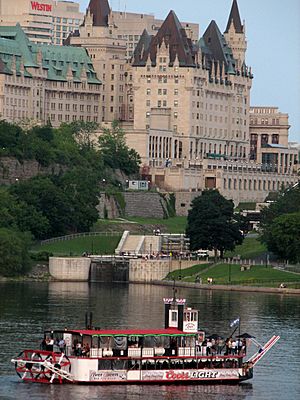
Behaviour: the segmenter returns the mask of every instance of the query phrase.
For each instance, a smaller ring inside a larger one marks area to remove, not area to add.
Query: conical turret
[[[110,9],[109,5],[108,0],[90,0],[89,5],[87,9],[93,17],[93,26],[108,26],[108,18],[110,14]]]
[[[237,0],[233,0],[232,6],[228,20],[227,26],[225,32],[226,33],[228,33],[231,26],[233,23],[234,28],[236,33],[244,33],[244,28],[241,22],[241,20],[237,2]]]
[[[233,0],[233,1],[226,28],[224,35],[226,40],[228,44],[231,48],[233,53],[234,58],[241,64],[245,62],[245,56],[247,45],[245,34],[245,26],[242,24],[238,7],[237,0]]]

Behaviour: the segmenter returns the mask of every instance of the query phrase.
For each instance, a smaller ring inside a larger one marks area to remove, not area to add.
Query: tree
[[[262,220],[261,221],[261,225],[263,228],[269,224],[277,217],[283,214],[296,212],[300,211],[300,188],[299,186],[295,188],[289,188],[282,191],[274,202],[270,203],[269,207],[265,207],[262,211],[261,216]]]
[[[105,165],[113,169],[119,169],[128,175],[134,174],[139,172],[139,166],[141,162],[139,154],[133,149],[130,149],[126,144],[125,139],[125,135],[124,131],[120,128],[117,121],[114,121],[112,125],[112,129],[103,129],[103,133],[99,138],[100,151]]]
[[[74,168],[66,173],[62,176],[55,180],[59,186],[66,194],[68,203],[68,207],[70,211],[70,217],[68,229],[72,232],[84,231],[88,231],[93,224],[97,221],[99,214],[98,216],[97,206],[99,202],[100,192],[100,187],[98,181],[98,174],[95,170],[88,168]]]
[[[186,234],[190,239],[190,246],[191,250],[205,249],[214,250],[216,256],[219,250],[222,258],[225,250],[233,250],[236,245],[242,243],[243,239],[242,233],[240,232],[239,225],[234,219],[233,213],[234,207],[232,200],[227,200],[216,190],[206,190],[201,195],[193,200],[191,209],[188,214]]]
[[[41,214],[46,218],[46,222],[48,225],[48,231],[43,235],[38,238],[41,239],[47,237],[63,235],[67,233],[67,228],[69,225],[69,221],[71,217],[70,213],[70,209],[68,206],[67,195],[61,188],[54,184],[50,177],[42,176],[37,176],[37,177],[18,183],[18,185],[14,185],[11,189],[12,194],[17,197],[19,201],[23,201],[29,207],[33,207],[39,215]]]
[[[47,218],[43,216],[41,212],[37,211],[34,206],[23,201],[16,199],[18,198],[9,192],[8,188],[2,187],[0,190],[0,228],[10,228],[18,230],[22,232],[31,232],[36,238],[40,238],[45,236],[49,228],[49,224]]]
[[[260,240],[267,245],[268,250],[280,257],[293,262],[299,257],[295,253],[297,246],[297,241],[295,235],[300,236],[300,230],[297,231],[297,216],[300,212],[300,186],[293,188],[289,188],[281,192],[275,201],[263,209],[261,215],[261,233]],[[280,236],[282,233],[282,243],[280,240]],[[295,216],[295,221],[291,220]],[[291,222],[291,227],[287,224]],[[285,226],[286,231],[283,230]]]
[[[267,245],[268,249],[276,254],[280,257],[291,262],[296,263],[300,262],[300,212],[295,212],[297,213],[284,214],[274,219],[270,225],[268,234],[265,238],[265,242]]]
[[[80,147],[83,148],[90,148],[94,147],[93,135],[96,130],[97,130],[99,126],[98,123],[94,122],[87,122],[79,120],[77,120],[67,125],[70,127],[71,131]]]
[[[30,258],[28,250],[30,243],[30,239],[29,235],[23,234],[18,231],[11,229],[4,228],[0,228],[0,274],[4,276],[13,276],[23,274],[27,272],[30,268]]]

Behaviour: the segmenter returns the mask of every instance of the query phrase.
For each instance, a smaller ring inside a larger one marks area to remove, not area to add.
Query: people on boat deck
[[[62,353],[65,352],[65,343],[64,339],[60,339],[62,340],[59,340],[58,345],[59,348]]]
[[[82,351],[82,356],[84,356],[89,357],[90,353],[90,347],[88,343],[87,343],[85,344],[84,345]]]
[[[77,356],[81,356],[82,354],[82,346],[80,342],[77,342],[75,349],[75,355]]]
[[[47,344],[46,337],[44,337],[42,341],[40,346],[41,350],[44,350],[44,352],[47,348]]]

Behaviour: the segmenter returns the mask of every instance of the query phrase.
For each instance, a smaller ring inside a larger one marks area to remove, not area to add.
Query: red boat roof
[[[93,336],[160,336],[164,335],[167,336],[192,336],[196,333],[185,333],[175,328],[169,328],[167,329],[145,330],[136,329],[118,330],[67,330],[67,332],[84,335]]]

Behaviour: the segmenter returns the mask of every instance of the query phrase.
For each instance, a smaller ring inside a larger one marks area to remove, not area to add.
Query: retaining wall
[[[90,266],[91,262],[90,258],[84,257],[70,257],[66,258],[60,257],[49,257],[49,272],[52,277],[57,280],[68,281],[88,281],[89,279]]]
[[[206,263],[201,261],[177,260],[168,259],[166,260],[153,260],[135,259],[131,259],[129,263],[129,282],[139,282],[148,283],[157,280],[161,280],[165,278],[169,273],[180,268],[184,269],[192,266],[197,264]]]

